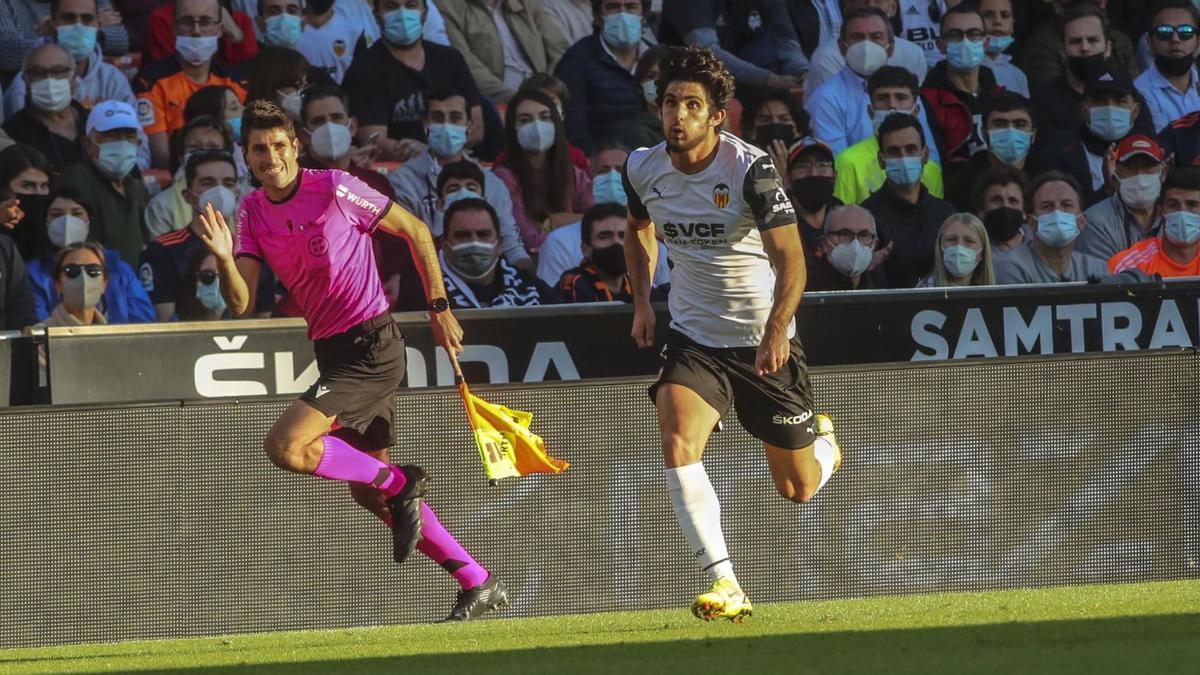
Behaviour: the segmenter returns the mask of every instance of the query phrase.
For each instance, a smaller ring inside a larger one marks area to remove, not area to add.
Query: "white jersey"
[[[654,221],[658,237],[666,243],[671,266],[669,304],[672,328],[701,345],[720,348],[759,346],[773,302],[775,275],[763,246],[761,231],[780,226],[795,226],[796,216],[773,163],[764,152],[725,132],[721,132],[717,157],[701,172],[688,176],[673,167],[665,143],[633,151],[629,156],[623,174],[632,217]],[[794,319],[788,330],[789,339],[795,332]]]
[[[325,70],[340,86],[346,72],[352,63],[358,41],[364,34],[362,28],[335,11],[328,22],[319,28],[309,25],[305,26],[296,45],[296,50],[303,54],[311,66]]]
[[[930,69],[945,58],[936,44],[940,34],[940,21],[946,10],[945,0],[900,0],[899,14],[903,28],[899,36],[916,44],[924,50],[928,66]]]

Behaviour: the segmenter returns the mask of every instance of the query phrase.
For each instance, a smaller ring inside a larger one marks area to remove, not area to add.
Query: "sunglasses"
[[[1156,37],[1165,41],[1169,41],[1173,35],[1177,35],[1181,41],[1185,41],[1194,37],[1197,32],[1197,27],[1189,24],[1183,24],[1175,26],[1165,24],[1154,27],[1153,31]]]
[[[73,279],[79,277],[82,272],[86,272],[90,278],[98,278],[102,276],[103,272],[103,266],[99,264],[84,264],[70,263],[62,266],[61,270],[67,277]]]
[[[204,285],[212,285],[218,276],[217,272],[214,270],[202,270],[196,273],[196,278]]]

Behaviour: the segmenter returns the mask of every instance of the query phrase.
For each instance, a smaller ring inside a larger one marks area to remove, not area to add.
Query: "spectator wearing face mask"
[[[13,74],[20,70],[27,54],[42,42],[44,37],[54,37],[55,23],[53,18],[46,16],[54,11],[50,3],[19,0],[5,3],[0,15],[0,74]],[[109,0],[100,0],[98,9],[94,11],[94,19],[86,25],[94,25],[103,36],[103,40],[97,40],[103,47],[103,54],[107,56],[120,56],[129,52],[130,38]]]
[[[4,206],[5,218],[0,223],[0,234],[10,239],[15,243],[18,253],[23,260],[31,260],[36,256],[45,228],[45,215],[48,202],[50,177],[49,172],[50,168],[45,156],[33,147],[22,144],[14,144],[0,152],[0,205]]]
[[[1031,233],[1026,222],[1026,208],[1025,199],[1030,183],[1025,174],[1008,165],[990,167],[980,175],[972,190],[972,210],[982,220],[989,239],[992,258],[997,264],[1012,251],[1026,242]]]
[[[137,168],[137,153],[140,142],[138,134],[139,124],[132,108],[123,102],[108,101],[100,104],[89,113],[86,123],[84,145],[87,159],[66,168],[60,179],[60,188],[72,187],[93,207],[96,217],[104,226],[96,238],[107,248],[116,249],[127,263],[135,264],[147,238],[144,223],[144,211],[148,201],[146,187]]]
[[[657,45],[645,51],[639,61],[634,73],[642,96],[642,108],[627,119],[621,143],[628,148],[651,147],[665,140],[663,131],[659,105],[657,83],[659,72],[659,64],[667,52],[668,46]]]
[[[508,265],[500,256],[500,240],[498,219],[494,211],[485,200],[468,198],[459,200],[447,207],[445,215],[445,233],[442,239],[439,255],[449,302],[453,308],[515,307],[543,304],[551,293],[533,274]]]
[[[6,236],[0,236],[0,330],[21,330],[37,322],[34,302],[25,265],[12,239]]]
[[[1104,261],[1075,250],[1079,233],[1088,225],[1081,209],[1078,183],[1069,175],[1052,171],[1039,175],[1032,188],[1029,221],[1034,236],[1028,243],[1011,251],[1009,255],[997,262],[996,279],[999,284],[1016,284],[1078,282],[1107,275],[1107,268]]]
[[[27,267],[38,319],[44,321],[50,317],[52,310],[61,302],[61,292],[55,273],[59,253],[67,247],[92,241],[92,230],[101,228],[92,218],[90,207],[80,195],[71,189],[61,189],[50,195],[46,219],[46,239],[39,255],[29,262]],[[121,258],[118,252],[108,249],[103,251],[106,285],[96,306],[109,323],[148,323],[156,320],[154,308],[132,267]]]
[[[834,194],[834,188],[836,172],[832,149],[817,138],[805,137],[795,142],[789,150],[783,182],[796,213],[806,262],[811,264],[813,257],[821,255],[821,238],[824,233],[824,223],[828,210],[843,204]]]
[[[882,187],[885,181],[885,174],[878,160],[879,144],[874,133],[837,155],[834,194],[844,203],[859,204]],[[908,70],[894,66],[883,66],[868,78],[868,111],[873,127],[876,131],[888,116],[895,113],[903,113],[918,117],[922,114],[916,79]],[[924,165],[920,181],[934,197],[941,198],[944,193],[943,178],[940,165],[934,160]]]
[[[987,151],[974,154],[962,169],[947,177],[946,198],[960,210],[966,211],[972,209],[971,198],[972,186],[983,172],[994,166],[1008,166],[1023,173],[1030,162],[1030,152],[1038,133],[1035,124],[1035,114],[1030,101],[1012,92],[1002,92],[988,99],[983,115],[984,139],[987,143]]]
[[[876,288],[880,286],[871,268],[878,240],[875,219],[869,211],[857,205],[835,206],[829,213],[824,225],[824,233],[821,239],[821,252],[807,268],[808,273],[805,292],[841,291]]]
[[[184,108],[190,96],[203,87],[211,85],[223,85],[234,91],[240,100],[245,101],[245,92],[240,82],[229,76],[224,67],[232,63],[215,60],[220,35],[231,28],[227,10],[216,0],[175,0],[163,6],[172,8],[171,21],[173,26],[171,43],[175,47],[159,58],[143,66],[134,80],[134,92],[138,99],[137,116],[149,140],[153,167],[166,168],[169,160],[169,134],[185,125]],[[152,27],[150,54],[154,58],[155,33]]]
[[[196,255],[189,264],[182,278],[179,288],[179,294],[175,303],[179,319],[183,321],[212,321],[232,318],[220,290],[220,282],[216,258],[206,251]]]
[[[787,165],[788,149],[797,139],[811,135],[811,123],[808,113],[795,103],[795,98],[789,93],[777,91],[768,91],[747,102],[743,109],[741,124],[743,137],[767,153],[775,166],[782,167]]]
[[[234,222],[238,201],[236,168],[230,156],[222,151],[199,151],[190,157],[185,169],[185,198],[192,207],[193,217],[186,228],[161,236],[150,242],[142,253],[139,268],[139,278],[153,303],[159,321],[166,321],[176,314],[176,302],[182,280],[191,261],[206,248],[199,235],[204,231],[199,216],[209,204],[226,218],[226,222]]]
[[[47,44],[36,48],[26,57],[22,77],[31,84],[28,95],[22,98],[23,105],[2,127],[12,137],[35,148],[49,160],[48,172],[57,176],[68,166],[81,160],[83,156],[82,139],[88,112],[73,96],[77,81],[74,64],[66,50],[56,44]]]
[[[587,174],[571,163],[561,119],[550,98],[536,91],[524,91],[516,95],[509,104],[506,117],[506,157],[503,164],[495,168],[496,175],[503,181],[513,196],[513,212],[526,250],[532,253],[538,250],[550,231],[562,225],[578,221],[583,211],[592,205],[591,181]]]
[[[321,69],[330,76],[335,83],[341,84],[357,53],[369,46],[364,26],[350,20],[336,11],[334,0],[307,0],[304,4],[304,23],[302,32],[291,28],[286,29],[289,34],[298,33],[298,39],[293,47],[303,54],[312,67]],[[278,20],[294,23],[290,18]]]
[[[470,109],[463,93],[443,88],[431,91],[426,97],[426,123],[425,134],[428,140],[428,148],[388,176],[398,201],[426,223],[435,237],[443,233],[443,210],[436,187],[440,173],[447,164],[465,161],[475,163],[466,153],[467,134],[471,123]],[[533,262],[523,245],[513,214],[511,198],[505,183],[489,169],[480,166],[484,181],[483,190],[474,196],[488,200],[500,219],[502,254],[509,263],[523,269],[533,269]]]
[[[549,98],[565,124],[567,110],[571,103],[570,93],[564,82],[553,75],[548,73],[538,73],[529,77],[520,87],[518,94],[530,91],[539,92]],[[567,146],[573,163],[585,172],[588,170],[588,155],[580,149],[574,146],[568,137]],[[507,158],[507,149],[501,148],[496,158],[494,164],[504,164]]]
[[[206,116],[197,116],[187,122],[185,126],[173,134],[170,166],[174,180],[170,187],[161,191],[149,200],[144,213],[147,235],[151,239],[185,228],[193,217],[192,208],[184,196],[186,185],[184,169],[191,155],[204,151],[223,151],[232,155],[233,147],[227,126],[214,118]]]
[[[626,230],[627,210],[623,205],[612,202],[596,204],[585,213],[581,222],[582,258],[578,265],[564,272],[555,286],[557,301],[566,304],[615,301],[629,303],[633,301],[630,282],[627,274],[623,242]],[[654,299],[666,297],[660,293]]]
[[[634,76],[639,58],[646,48],[641,39],[644,23],[644,0],[593,0],[595,32],[576,43],[567,50],[555,69],[555,75],[567,85],[570,95],[565,114],[567,135],[572,144],[591,156],[601,141],[619,138],[628,118],[643,107],[643,96]]]
[[[579,264],[579,253],[583,242],[581,222],[573,222],[554,229],[546,237],[539,252],[537,270],[538,278],[551,287],[555,287],[565,271]],[[622,178],[622,169],[629,154],[628,148],[616,143],[603,144],[591,158],[589,170],[592,177],[592,193],[594,204],[617,204],[626,208],[628,201]],[[659,241],[659,255],[654,277],[652,282],[654,287],[668,283],[669,270],[666,261],[666,247]]]
[[[1154,54],[1154,63],[1133,82],[1142,96],[1153,119],[1155,131],[1160,131],[1173,121],[1189,113],[1200,110],[1200,81],[1197,74],[1196,59],[1200,44],[1198,29],[1200,25],[1200,12],[1187,0],[1163,0],[1156,6],[1151,19],[1150,45]]]
[[[1043,22],[1025,44],[1020,64],[1035,91],[1066,73],[1079,91],[1082,83],[1106,66],[1124,70],[1131,77],[1136,74],[1133,45],[1127,35],[1111,29],[1108,16],[1098,0],[1049,0],[1057,20]]]
[[[104,61],[97,38],[100,33],[100,14],[96,0],[58,0],[50,4],[49,27],[57,44],[68,52],[75,65],[74,83],[70,89],[48,77],[38,97],[46,101],[57,97],[59,103],[74,100],[86,108],[105,100],[120,100],[134,106],[136,102],[128,78],[116,67]],[[23,73],[18,73],[4,90],[4,117],[11,118],[26,105],[28,87]]]
[[[837,3],[833,0],[813,0],[813,5],[832,4],[836,17],[836,27],[830,26],[832,30],[811,55],[809,69],[805,76],[804,83],[805,99],[811,97],[817,88],[830,78],[838,75],[848,65],[839,43],[839,32],[842,25],[842,16],[847,16],[860,7],[872,6],[881,9],[889,19],[894,31],[897,27],[896,14],[899,10],[897,0],[890,0],[890,6],[885,8],[876,0],[844,0],[840,11],[836,9]],[[900,67],[913,74],[919,84],[924,81],[929,67],[923,48],[915,43],[903,38],[899,33],[894,33],[894,49],[885,62],[887,66]],[[790,0],[790,6],[803,3]],[[822,24],[822,35],[826,34],[827,28]]]
[[[195,0],[171,0],[161,4],[149,15],[145,53],[148,61],[157,61],[165,59],[180,51],[194,49],[193,45],[186,44],[181,48],[176,36],[185,35],[212,37],[213,52],[219,62],[231,68],[253,58],[258,52],[254,21],[246,12],[233,10],[229,0],[204,0],[199,7],[194,4]],[[212,22],[203,22],[201,33],[191,33],[192,26],[180,24],[180,17],[193,17],[197,18],[208,17]],[[217,5],[210,9],[209,2]]]
[[[1172,170],[1163,187],[1162,208],[1164,223],[1157,236],[1150,237],[1114,255],[1108,262],[1109,270],[1115,274],[1131,269],[1137,269],[1149,274],[1157,274],[1168,278],[1200,276],[1200,171],[1192,166]]]
[[[1026,98],[1030,96],[1029,82],[1025,73],[1013,63],[1013,51],[1015,22],[1014,17],[1014,0],[982,0],[977,7],[984,21],[988,38],[984,66],[991,70],[997,84],[1006,90],[1020,95]]]
[[[296,51],[285,47],[265,47],[257,58],[257,66],[248,80],[246,98],[247,103],[262,99],[275,103],[290,116],[295,124],[299,122],[303,92],[312,84],[309,79],[310,68],[303,55]]]
[[[1162,148],[1152,138],[1131,134],[1117,145],[1113,158],[1113,178],[1117,184],[1115,194],[1100,201],[1084,211],[1087,227],[1080,234],[1076,250],[1106,261],[1118,252],[1155,235],[1163,222],[1157,206],[1168,168],[1165,163]]]
[[[937,242],[934,248],[934,261],[933,270],[918,286],[925,287],[989,286],[995,284],[995,276],[989,239],[984,225],[976,216],[969,213],[958,213],[950,216],[943,223],[938,233]]]
[[[930,155],[920,125],[911,115],[893,114],[884,121],[877,134],[880,148],[878,159],[886,174],[885,185],[861,204],[874,215],[880,242],[889,257],[878,267],[881,282],[889,288],[912,288],[932,269],[932,253],[941,224],[954,210],[952,205],[931,195],[919,180]]]
[[[108,277],[105,265],[104,251],[97,242],[73,243],[62,249],[56,257],[53,276],[54,290],[61,300],[53,309],[45,320],[38,323],[36,327],[53,327],[103,325],[109,323],[105,316],[97,307],[107,287]]]

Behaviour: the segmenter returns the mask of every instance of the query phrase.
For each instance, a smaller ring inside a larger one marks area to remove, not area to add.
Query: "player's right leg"
[[[721,413],[689,386],[668,381],[657,385],[655,394],[666,470],[666,480],[673,507],[683,533],[702,568],[714,580],[711,588],[697,597],[692,606],[693,614],[705,620],[724,618],[741,622],[750,615],[751,608],[734,575],[721,526],[719,501],[701,461],[705,445],[712,430],[720,420]]]

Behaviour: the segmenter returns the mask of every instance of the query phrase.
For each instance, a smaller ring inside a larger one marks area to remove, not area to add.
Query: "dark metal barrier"
[[[797,319],[811,366],[1152,349],[1200,345],[1200,281],[1129,286],[1066,284],[1048,286],[806,294]],[[53,403],[110,403],[297,394],[316,381],[316,370],[302,320],[253,321],[49,330],[50,395]],[[637,350],[628,336],[632,310],[625,304],[462,311],[467,347],[464,363],[469,381],[498,383],[645,376],[657,371],[656,351]],[[447,385],[453,382],[449,360],[433,344],[424,314],[397,315],[408,338],[408,386]],[[659,316],[659,330],[664,332],[669,320],[664,309]]]
[[[713,437],[705,461],[722,502],[724,525],[740,580],[758,602],[837,597],[1196,577],[1200,548],[1200,447],[1196,431],[1199,358],[1190,350],[1078,358],[995,359],[955,363],[826,369],[813,374],[818,402],[834,415],[846,454],[845,467],[813,502],[802,507],[776,497],[760,447],[733,422]],[[350,502],[345,486],[272,469],[260,451],[261,438],[287,402],[263,400],[107,409],[61,408],[10,410],[0,416],[0,647],[40,644],[431,621],[448,611],[457,587],[444,572],[418,554],[402,568],[391,563],[386,529]],[[514,604],[506,616],[685,606],[704,583],[680,535],[665,492],[655,419],[641,380],[510,387],[483,394],[491,400],[535,412],[534,427],[572,468],[561,476],[529,477],[487,488],[453,390],[404,391],[397,399],[402,431],[395,456],[424,464],[433,476],[430,501],[464,544],[511,585]]]

